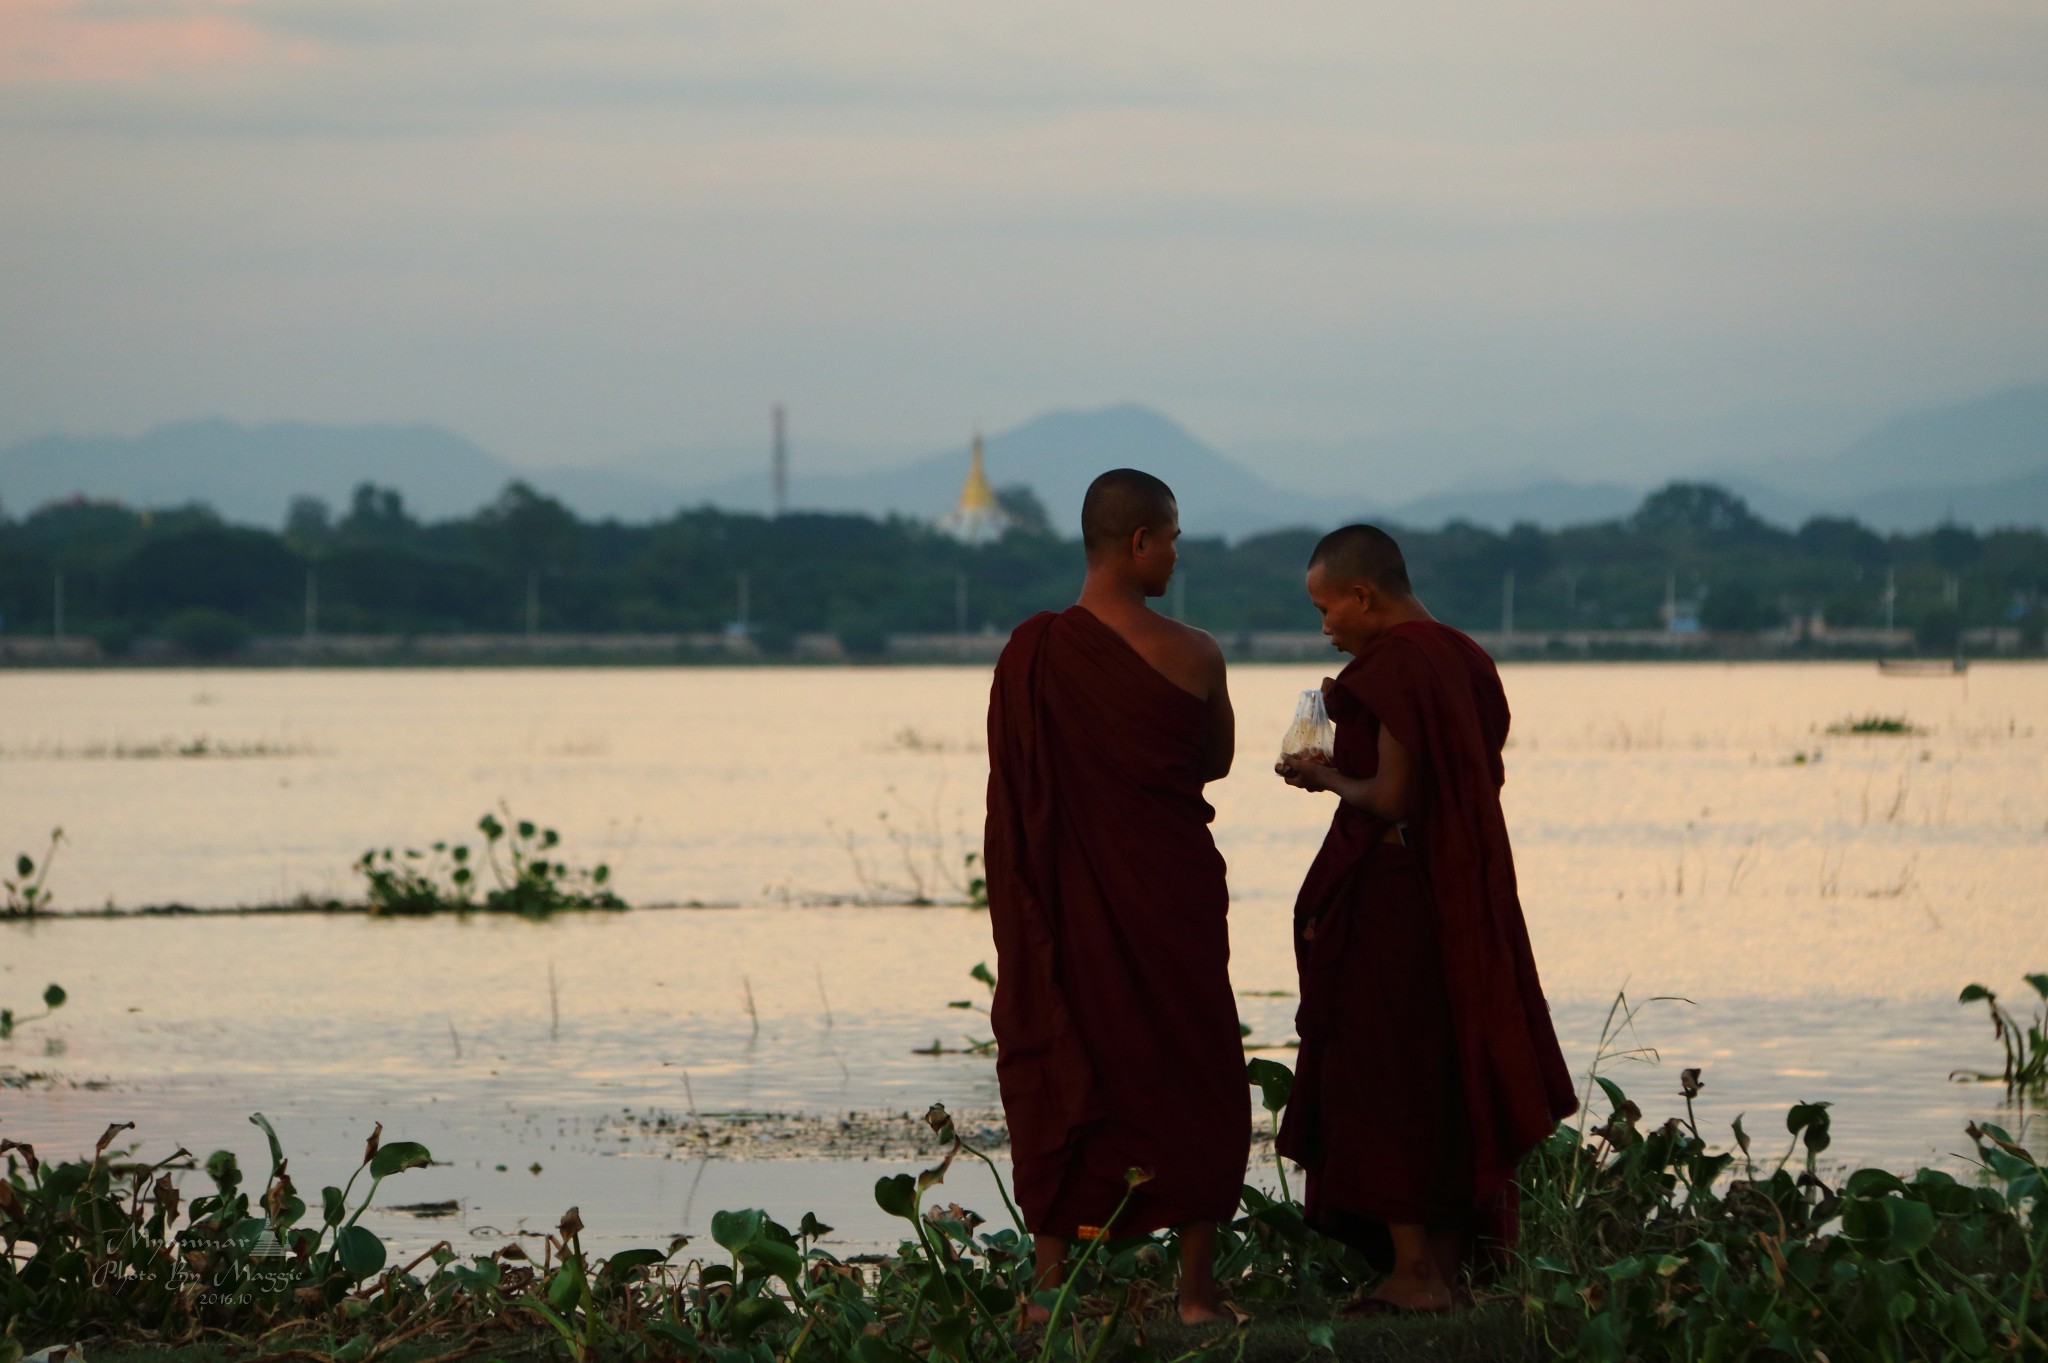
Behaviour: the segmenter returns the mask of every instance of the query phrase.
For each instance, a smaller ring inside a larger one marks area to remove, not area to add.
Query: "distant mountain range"
[[[1121,405],[1090,411],[1054,411],[984,441],[989,479],[999,487],[1024,483],[1040,498],[1054,527],[1078,529],[1081,503],[1089,482],[1108,467],[1139,467],[1174,486],[1182,505],[1184,526],[1192,533],[1242,534],[1275,526],[1317,524],[1331,517],[1326,500],[1277,486],[1217,452],[1167,417],[1140,405]],[[960,447],[891,469],[860,475],[809,474],[796,483],[791,501],[804,508],[857,510],[878,514],[894,511],[929,520],[954,506],[971,458],[965,442]],[[701,486],[692,498],[721,505],[759,509],[768,505],[768,480],[765,472]]]
[[[689,504],[765,510],[769,496],[766,471],[691,485],[647,458],[606,468],[523,469],[448,431],[428,425],[331,426],[289,423],[248,426],[210,419],[164,426],[134,438],[50,436],[0,449],[0,504],[15,514],[76,494],[149,506],[204,501],[232,520],[278,525],[292,495],[314,495],[341,509],[355,484],[367,481],[401,489],[414,513],[430,519],[468,513],[495,496],[510,479],[523,478],[585,514],[641,521]],[[1190,533],[1238,536],[1281,526],[1324,526],[1366,516],[1401,525],[1434,527],[1454,518],[1499,528],[1521,520],[1549,527],[1614,518],[1631,510],[1650,487],[1607,478],[1576,478],[1570,469],[1494,479],[1396,501],[1373,496],[1374,474],[1400,459],[1410,467],[1451,467],[1441,440],[1383,438],[1335,476],[1346,484],[1312,492],[1290,487],[1228,457],[1154,409],[1122,405],[1087,411],[1054,411],[988,437],[985,453],[992,482],[1032,487],[1057,527],[1075,527],[1087,481],[1105,468],[1128,464],[1157,473],[1177,490]],[[1700,467],[1689,476],[1738,491],[1766,518],[1789,526],[1817,513],[1852,515],[1879,529],[1921,529],[1946,519],[1981,527],[2048,524],[2048,384],[2001,391],[1970,402],[1898,416],[1832,454]],[[952,505],[969,464],[965,442],[958,448],[861,474],[806,470],[799,450],[791,501],[800,508],[934,517]]]
[[[0,502],[17,515],[49,501],[79,494],[149,507],[204,502],[231,520],[279,526],[293,495],[313,495],[341,508],[355,485],[367,481],[402,490],[411,509],[432,518],[466,514],[496,495],[519,470],[464,438],[432,425],[332,426],[292,423],[247,426],[221,420],[199,420],[160,426],[136,438],[52,436],[22,442],[0,451]]]
[[[1753,500],[1765,515],[1777,510],[1782,520],[1791,508],[1849,514],[1878,528],[1922,528],[1946,519],[1983,528],[2005,525],[2048,525],[2048,383],[2004,390],[1970,402],[1902,415],[1880,426],[1832,456],[1808,460],[1784,460],[1738,468],[1727,481],[1737,490],[1751,481],[1765,490]]]

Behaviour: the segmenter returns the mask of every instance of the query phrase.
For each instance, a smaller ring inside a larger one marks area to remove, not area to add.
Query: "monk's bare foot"
[[[1454,1295],[1448,1283],[1436,1275],[1394,1274],[1385,1279],[1362,1300],[1403,1312],[1442,1312],[1451,1310],[1455,1304]]]
[[[1031,1325],[1044,1325],[1050,1321],[1050,1309],[1035,1302],[1028,1302],[1024,1307],[1022,1319],[1025,1323]]]
[[[1178,1299],[1178,1313],[1180,1321],[1185,1325],[1200,1325],[1226,1321],[1233,1318],[1217,1298],[1211,1297],[1205,1298],[1182,1294]]]

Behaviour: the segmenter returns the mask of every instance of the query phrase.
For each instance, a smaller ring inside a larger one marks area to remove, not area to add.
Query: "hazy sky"
[[[580,463],[653,447],[758,441],[778,397],[808,437],[916,452],[1056,406],[1144,400],[1222,445],[1470,426],[1541,427],[1614,416],[1690,420],[1739,411],[1889,411],[2048,376],[2048,5],[2022,2],[1329,3],[1057,0],[0,0],[0,442],[47,431],[120,432],[189,416],[439,421],[519,460]]]

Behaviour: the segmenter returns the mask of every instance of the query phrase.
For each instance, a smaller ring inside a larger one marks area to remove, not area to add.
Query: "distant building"
[[[967,544],[985,544],[1000,539],[1011,526],[1011,518],[1002,508],[986,475],[982,439],[977,431],[972,442],[970,468],[962,488],[957,506],[936,523],[942,532]]]
[[[1680,599],[1676,594],[1675,574],[1667,577],[1667,590],[1660,614],[1667,632],[1674,634],[1698,634],[1701,630],[1700,612],[1706,593],[1705,587],[1697,588],[1695,596],[1689,600]]]

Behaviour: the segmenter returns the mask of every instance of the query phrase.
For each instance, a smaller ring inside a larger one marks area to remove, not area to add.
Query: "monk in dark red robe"
[[[1313,553],[1306,582],[1327,636],[1354,660],[1323,688],[1337,736],[1332,758],[1283,757],[1277,769],[1292,785],[1341,797],[1330,830],[1298,896],[1294,922],[1300,989],[1298,1074],[1278,1147],[1307,1170],[1306,1210],[1312,1224],[1379,1257],[1390,1249],[1391,1271],[1366,1302],[1402,1310],[1449,1307],[1457,1275],[1477,1252],[1514,1243],[1517,1163],[1577,1106],[1530,951],[1499,796],[1510,713],[1495,665],[1471,638],[1434,620],[1413,593],[1398,545],[1374,526],[1349,526],[1324,538]]]
[[[1113,470],[1095,481],[1082,508],[1088,572],[1077,606],[1034,616],[1015,630],[996,667],[988,717],[989,784],[984,866],[999,969],[992,1013],[999,1083],[1009,1126],[1017,1201],[1035,1238],[1039,1289],[1058,1285],[1072,1237],[1179,1227],[1182,1241],[1181,1315],[1190,1322],[1218,1317],[1213,1265],[1215,1222],[1234,1215],[1248,1159],[1250,1107],[1236,1006],[1228,974],[1226,867],[1211,838],[1204,783],[1228,773],[1235,743],[1221,651],[1210,636],[1154,613],[1145,602],[1164,593],[1176,560],[1177,508],[1165,483],[1135,470]],[[1131,1190],[1130,1171],[1150,1176]]]

